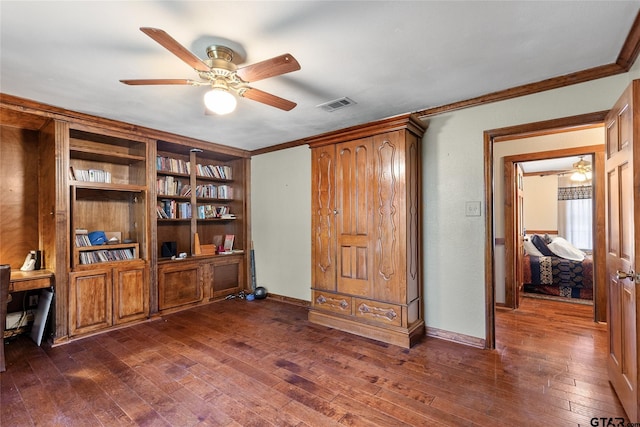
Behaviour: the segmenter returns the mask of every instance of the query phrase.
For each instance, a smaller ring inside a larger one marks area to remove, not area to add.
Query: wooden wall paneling
[[[148,263],[149,297],[149,313],[151,317],[158,311],[157,265],[159,254],[158,247],[157,221],[151,219],[156,217],[156,202],[157,198],[156,179],[156,173],[155,169],[157,153],[157,141],[150,141],[147,145],[147,160],[148,166],[146,170],[147,175],[146,180],[148,184],[147,199],[147,213],[146,217],[147,219],[145,227],[147,239],[146,244],[146,258]]]
[[[69,281],[70,249],[68,242],[70,238],[70,226],[68,180],[69,161],[67,156],[69,145],[69,126],[66,122],[51,120],[40,130],[40,145],[42,152],[40,162],[48,174],[40,178],[50,180],[39,193],[42,224],[41,226],[44,257],[47,268],[53,270],[55,275],[55,292],[54,307],[55,313],[54,342],[63,339],[68,336]]]
[[[39,249],[38,227],[38,132],[10,127],[2,125],[0,129],[0,184],[4,192],[0,200],[0,255],[0,262],[10,264],[13,269],[17,269],[21,267],[29,250]]]

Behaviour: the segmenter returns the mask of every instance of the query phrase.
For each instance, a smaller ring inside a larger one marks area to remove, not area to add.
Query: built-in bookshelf
[[[146,318],[149,314],[149,282],[148,243],[149,239],[148,174],[149,140],[143,137],[102,129],[83,128],[69,128],[68,151],[69,155],[68,186],[70,213],[70,229],[69,318],[68,336],[82,335],[123,323]]]
[[[108,262],[128,261],[146,257],[147,190],[146,175],[147,144],[145,140],[140,141],[102,133],[71,129],[69,140],[69,181],[71,209],[71,228],[75,233],[75,246],[71,260],[72,270],[78,266]],[[102,248],[98,246],[87,246],[85,232],[99,231],[118,236],[117,242],[104,242],[104,244],[117,243],[119,247]]]
[[[244,159],[224,155],[211,151],[196,149],[159,141],[156,159],[156,221],[158,258],[162,258],[162,247],[164,243],[175,243],[176,253],[186,253],[190,255],[195,254],[194,237],[197,232],[203,244],[213,244],[214,238],[230,234],[239,236],[240,248],[243,250],[244,226],[241,222],[235,224],[244,214],[244,185],[243,176],[245,168]]]
[[[14,250],[5,251],[5,261],[19,267],[24,260],[23,254],[33,249],[41,249],[44,266],[54,274],[55,299],[50,318],[55,344],[131,322],[142,321],[159,312],[168,312],[219,299],[246,288],[249,219],[247,199],[251,153],[243,150],[108,119],[75,112],[3,95],[0,102],[4,123],[2,130],[9,162],[16,165],[16,171],[3,171],[7,177],[17,174],[23,177],[12,188],[10,215],[5,215],[4,231]],[[235,236],[234,251],[221,250],[221,255],[206,249],[196,256],[194,249],[197,232],[203,245],[211,245],[229,235]],[[95,244],[75,234],[80,229],[105,232],[107,242]],[[173,260],[162,255],[163,242],[176,242],[175,252],[187,254],[187,259]],[[166,218],[156,209],[160,201],[174,207],[176,218]],[[205,218],[198,218],[198,206],[204,206]],[[201,173],[197,173],[195,165],[202,165]]]

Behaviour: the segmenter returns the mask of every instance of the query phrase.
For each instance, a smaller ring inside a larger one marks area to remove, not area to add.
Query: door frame
[[[593,201],[592,205],[593,213],[592,219],[594,272],[593,283],[594,290],[593,303],[594,301],[593,312],[594,321],[601,322],[606,322],[606,289],[603,285],[605,277],[605,265],[606,257],[602,250],[605,246],[604,221],[604,142],[603,145],[575,147],[539,152],[525,153],[504,157],[505,201],[505,231],[505,306],[511,308],[517,308],[518,292],[516,280],[517,260],[515,253],[518,236],[518,231],[513,221],[515,209],[514,186],[515,167],[517,163],[535,160],[540,160],[572,156],[593,156]]]
[[[484,131],[483,139],[484,149],[484,183],[485,193],[484,197],[485,207],[485,293],[485,337],[485,349],[495,349],[495,279],[494,262],[495,254],[494,249],[495,241],[494,218],[493,208],[494,202],[494,176],[493,145],[497,139],[511,137],[554,132],[563,129],[580,126],[603,124],[609,110],[568,117],[507,127],[488,130]]]

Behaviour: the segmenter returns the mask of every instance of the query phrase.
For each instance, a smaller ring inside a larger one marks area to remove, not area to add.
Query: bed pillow
[[[583,261],[585,257],[585,253],[575,247],[569,242],[565,239],[560,237],[556,237],[549,245],[548,243],[548,248],[556,255],[563,258],[570,260],[579,261]]]
[[[524,244],[524,248],[527,254],[531,256],[540,257],[544,256],[543,255],[533,244],[529,239],[531,239],[529,237],[525,237]]]
[[[555,255],[548,247],[541,236],[540,236],[536,234],[531,236],[531,241],[533,244],[543,256],[553,256]]]

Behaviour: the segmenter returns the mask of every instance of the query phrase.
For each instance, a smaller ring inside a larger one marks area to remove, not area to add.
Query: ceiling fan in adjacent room
[[[573,163],[570,177],[571,181],[580,182],[590,181],[592,177],[592,169],[591,162],[585,160],[582,156],[578,162]]]
[[[301,66],[291,54],[285,54],[250,65],[238,68],[233,61],[235,52],[226,46],[212,45],[207,48],[207,59],[202,60],[193,54],[164,31],[156,28],[143,27],[139,29],[190,66],[197,72],[200,80],[184,79],[127,79],[119,81],[129,85],[177,85],[210,86],[211,90],[204,95],[204,102],[208,109],[217,114],[227,114],[234,110],[237,102],[233,94],[287,111],[293,109],[297,104],[293,102],[249,86],[249,83],[299,70]]]

